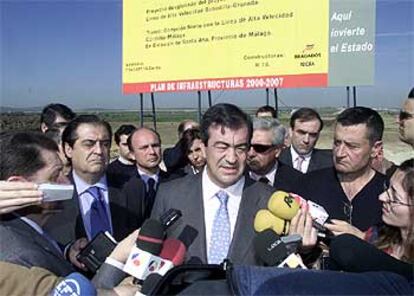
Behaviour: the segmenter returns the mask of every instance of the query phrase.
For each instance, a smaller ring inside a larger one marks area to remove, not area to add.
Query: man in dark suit
[[[63,209],[61,215],[53,217],[46,225],[49,232],[62,244],[66,244],[80,237],[86,237],[90,240],[100,231],[108,231],[118,240],[122,239],[134,229],[138,228],[139,218],[135,210],[136,201],[128,199],[120,190],[111,186],[106,180],[106,169],[108,164],[112,133],[110,125],[95,115],[80,115],[68,124],[62,136],[65,153],[73,166],[69,178],[75,186],[73,198],[62,203]],[[145,194],[142,183],[135,193],[136,198]]]
[[[156,192],[160,184],[174,178],[172,175],[164,171],[159,168],[162,159],[161,155],[161,139],[159,134],[154,130],[146,127],[142,127],[135,130],[128,139],[128,146],[135,159],[135,176],[131,177],[129,181],[124,185],[123,192],[130,199],[134,199],[139,203],[139,207],[141,210],[141,223],[144,219],[149,217],[154,203]],[[138,199],[136,195],[137,187],[141,187],[144,182],[146,191],[145,198]]]
[[[108,182],[117,188],[122,189],[123,185],[136,173],[135,163],[134,159],[129,150],[128,143],[127,141],[132,132],[136,129],[134,125],[121,125],[116,131],[114,135],[115,144],[118,146],[118,158],[111,162],[108,166],[107,170],[107,174]]]
[[[159,189],[151,216],[157,220],[167,210],[173,208],[181,210],[183,215],[168,231],[169,237],[191,236],[191,232],[186,232],[186,228],[195,230],[196,235],[192,237],[194,239],[187,251],[187,260],[193,257],[197,257],[204,263],[220,263],[223,259],[228,258],[234,263],[243,264],[260,264],[254,252],[252,243],[255,235],[253,224],[255,214],[260,208],[265,208],[268,199],[272,192],[272,187],[256,182],[244,175],[247,155],[249,148],[252,131],[252,126],[249,116],[232,104],[217,104],[207,110],[203,117],[201,125],[201,136],[206,148],[207,163],[203,171],[196,175],[191,175],[162,184]]]
[[[279,155],[283,148],[285,136],[285,128],[281,125],[277,119],[271,118],[253,118],[253,134],[250,149],[248,153],[247,162],[250,177],[255,180],[270,185],[277,189],[295,193],[298,185],[299,186],[302,175],[301,173],[288,166],[281,163],[278,160]]]
[[[333,166],[332,157],[332,151],[327,149],[319,149],[315,148],[321,131],[323,127],[323,122],[319,114],[314,110],[310,108],[300,108],[292,114],[290,121],[291,146],[283,150],[278,159],[285,164],[305,174],[309,172]]]

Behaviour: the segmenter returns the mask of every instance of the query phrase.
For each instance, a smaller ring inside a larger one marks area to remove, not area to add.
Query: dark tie
[[[148,218],[152,210],[153,205],[155,200],[156,191],[155,190],[155,186],[156,182],[155,181],[153,178],[149,178],[147,182],[147,206],[146,206]]]
[[[105,202],[99,188],[95,186],[91,186],[87,191],[93,196],[93,201],[91,205],[90,214],[91,235],[91,239],[95,237],[100,231],[110,231],[110,226],[108,218],[106,211]]]
[[[270,185],[269,184],[269,179],[266,177],[260,177],[258,181],[262,183]]]

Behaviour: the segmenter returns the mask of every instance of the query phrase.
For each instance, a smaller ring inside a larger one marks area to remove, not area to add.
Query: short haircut
[[[5,180],[12,176],[20,176],[25,178],[29,178],[32,176],[46,165],[42,155],[42,151],[45,150],[54,152],[58,152],[58,147],[55,142],[40,132],[27,132],[7,133],[8,132],[0,134],[0,179]]]
[[[257,117],[259,113],[270,113],[272,118],[277,118],[277,112],[275,108],[271,106],[267,105],[265,105],[260,107],[259,107],[256,112],[255,114]]]
[[[279,146],[283,145],[284,143],[286,130],[284,126],[280,124],[280,123],[277,119],[271,118],[254,118],[253,121],[253,131],[258,130],[262,130],[271,131],[272,133],[272,140],[271,138],[272,145]]]
[[[294,129],[295,123],[297,120],[301,122],[305,122],[317,119],[320,122],[320,126],[319,130],[320,132],[323,128],[324,124],[318,112],[311,108],[305,108],[305,107],[297,110],[291,115],[290,122],[290,126],[293,130]]]
[[[364,107],[359,106],[346,109],[337,116],[336,122],[344,126],[349,126],[361,124],[366,124],[368,131],[368,135],[367,135],[371,145],[378,141],[381,141],[382,139],[384,128],[384,122],[382,118],[379,113],[374,110],[370,108]]]
[[[157,136],[158,139],[160,144],[161,144],[161,137],[159,133],[154,129],[147,127],[142,127],[135,129],[130,135],[127,140],[128,147],[131,152],[134,151],[132,143],[132,139],[135,133],[136,133],[142,130],[147,130],[153,133]]]
[[[201,134],[199,129],[189,129],[185,131],[184,130],[182,137],[179,142],[179,143],[181,150],[182,151],[183,151],[185,155],[189,155],[188,154],[194,141],[194,140],[198,139],[201,140]]]
[[[114,139],[116,144],[119,145],[120,141],[120,137],[123,135],[127,135],[128,136],[132,134],[132,132],[137,128],[133,125],[122,125],[115,131],[114,135]]]
[[[224,103],[220,103],[215,105],[211,107],[204,113],[200,127],[202,140],[207,147],[209,136],[209,128],[212,126],[217,126],[226,127],[232,130],[240,129],[244,127],[248,128],[248,144],[250,144],[253,129],[251,120],[249,116],[239,108],[232,104]]]
[[[414,88],[412,88],[409,93],[408,95],[408,99],[414,99]]]
[[[183,133],[185,130],[186,125],[191,122],[192,123],[196,123],[195,121],[190,119],[186,119],[186,120],[181,121],[178,126],[177,130],[179,138],[181,138],[183,134]],[[198,124],[197,125],[198,127]]]
[[[78,137],[77,130],[80,125],[85,124],[96,126],[102,126],[107,130],[110,141],[112,138],[112,131],[111,127],[109,123],[103,120],[96,115],[80,115],[76,117],[76,118],[69,122],[62,135],[62,140],[63,146],[68,145],[72,148]]]
[[[41,115],[40,121],[45,124],[48,128],[51,128],[54,124],[55,122],[57,117],[59,116],[68,121],[70,121],[75,118],[76,114],[68,107],[65,105],[58,103],[51,103],[53,104],[49,104],[43,108]]]

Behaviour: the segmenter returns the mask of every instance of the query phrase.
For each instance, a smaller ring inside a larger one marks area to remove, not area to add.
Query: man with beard
[[[248,153],[247,162],[250,177],[255,180],[270,185],[277,189],[294,192],[299,184],[302,174],[296,170],[278,161],[278,158],[283,148],[285,136],[285,128],[279,123],[277,119],[271,118],[253,118],[253,134],[250,148]]]

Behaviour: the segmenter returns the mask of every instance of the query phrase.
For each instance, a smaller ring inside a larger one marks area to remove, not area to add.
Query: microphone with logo
[[[289,233],[290,221],[296,214],[301,207],[307,207],[312,218],[314,227],[318,229],[318,237],[328,240],[333,236],[323,225],[327,220],[329,216],[323,207],[311,201],[307,201],[298,195],[281,191],[276,191],[271,196],[268,202],[267,209],[258,210],[254,220],[254,228],[257,232],[261,232],[266,229],[271,229],[276,233],[280,235],[286,235]]]
[[[151,268],[150,264],[155,264],[151,262],[158,262],[160,258],[156,255],[159,255],[162,249],[165,235],[164,226],[156,220],[152,219],[147,219],[144,223],[137,238],[136,244],[131,251],[124,267],[123,271],[133,276],[140,282],[146,278],[150,272],[148,268]]]
[[[300,256],[296,254],[297,249],[300,247],[302,238],[298,234],[281,237],[272,230],[268,229],[258,233],[254,240],[254,244],[255,252],[265,265],[270,266],[275,266],[279,267],[307,269],[305,265],[304,265]]]
[[[50,292],[49,296],[80,296],[85,295],[96,296],[97,294],[96,288],[94,286],[88,279],[79,273],[75,272],[65,277],[62,281],[57,284],[54,289]]]

